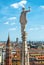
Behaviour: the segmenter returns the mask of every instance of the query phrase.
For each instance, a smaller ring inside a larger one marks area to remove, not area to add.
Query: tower
[[[5,60],[5,65],[12,65],[12,56],[11,52],[12,48],[11,50],[11,45],[9,36],[8,34],[8,39],[6,45],[6,49]]]
[[[18,38],[16,38],[16,43],[18,43]]]

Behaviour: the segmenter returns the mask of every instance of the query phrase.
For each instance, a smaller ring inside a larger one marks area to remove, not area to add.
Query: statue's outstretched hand
[[[29,9],[30,11],[30,7],[28,7]]]

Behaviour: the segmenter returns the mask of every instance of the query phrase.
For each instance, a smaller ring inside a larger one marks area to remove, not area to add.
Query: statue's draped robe
[[[27,24],[26,15],[26,11],[22,11],[24,12],[21,12],[20,20],[21,26],[21,30],[22,32],[25,28],[26,22]]]
[[[21,13],[20,20],[21,24],[25,24],[24,25],[27,23],[26,16],[26,11],[24,11]]]

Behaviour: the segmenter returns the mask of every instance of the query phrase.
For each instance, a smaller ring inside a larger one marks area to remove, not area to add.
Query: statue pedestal
[[[25,32],[23,32],[22,41],[22,65],[29,65],[29,54],[27,45],[26,40],[26,36]]]

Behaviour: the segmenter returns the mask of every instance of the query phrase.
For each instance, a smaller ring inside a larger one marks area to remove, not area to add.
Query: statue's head
[[[22,10],[24,11],[25,9],[23,6]]]

